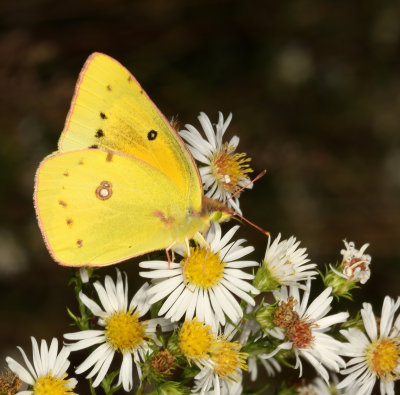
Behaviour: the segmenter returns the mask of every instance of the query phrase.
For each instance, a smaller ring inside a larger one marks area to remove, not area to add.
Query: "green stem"
[[[136,395],[142,395],[144,390],[144,383],[145,382],[141,381],[140,385],[136,393]]]
[[[96,391],[95,390],[92,386],[92,384],[93,380],[91,379],[89,379],[89,386],[91,395],[96,395]]]

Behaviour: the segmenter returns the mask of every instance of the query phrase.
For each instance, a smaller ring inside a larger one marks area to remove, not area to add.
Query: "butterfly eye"
[[[152,131],[149,131],[147,135],[149,141],[150,140],[155,140],[157,136],[158,133],[154,130],[150,130]]]

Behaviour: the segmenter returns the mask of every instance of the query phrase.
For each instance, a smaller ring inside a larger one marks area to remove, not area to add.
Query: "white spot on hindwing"
[[[95,191],[96,197],[100,199],[101,200],[105,200],[109,199],[112,195],[112,186],[110,182],[108,181],[102,181]]]

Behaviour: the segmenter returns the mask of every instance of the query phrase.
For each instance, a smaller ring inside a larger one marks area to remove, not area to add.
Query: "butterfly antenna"
[[[266,170],[262,170],[256,177],[234,193],[228,198],[224,201],[224,205],[228,201],[236,196],[242,191],[250,185],[252,184],[266,174]],[[235,211],[233,215],[239,218],[255,228],[265,235],[269,236],[270,233],[259,226],[252,222]]]
[[[225,204],[231,199],[235,197],[250,185],[252,184],[266,174],[266,170],[262,170],[253,180],[250,180],[249,182],[234,193],[223,202],[223,204]]]
[[[270,234],[270,232],[262,228],[241,215],[235,211],[233,215],[234,216],[239,218],[255,228],[255,229],[259,230],[259,231],[267,236],[271,235]]]

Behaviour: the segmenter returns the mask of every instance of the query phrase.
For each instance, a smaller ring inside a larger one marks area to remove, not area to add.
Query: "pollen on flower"
[[[215,340],[215,336],[211,329],[210,325],[206,325],[202,322],[197,321],[195,317],[192,321],[188,320],[185,321],[179,333],[179,346],[182,352],[188,360],[193,360],[201,358],[207,358],[210,350],[211,346]]]
[[[281,301],[280,305],[276,310],[274,316],[273,323],[282,329],[287,329],[291,327],[299,318],[298,313],[293,310],[294,306],[299,302],[292,297],[287,298],[287,304],[285,301]]]
[[[176,359],[175,356],[170,353],[169,350],[162,350],[157,353],[153,358],[151,363],[153,368],[159,372],[163,374],[170,374]]]
[[[18,392],[22,385],[22,381],[19,378],[17,374],[11,371],[7,371],[7,372],[0,374],[0,394],[14,394]]]
[[[366,360],[369,368],[378,378],[389,381],[393,381],[400,378],[400,372],[396,368],[400,362],[400,338],[381,338],[370,344],[366,351]]]
[[[286,333],[286,337],[292,342],[294,347],[299,348],[304,348],[308,347],[312,345],[314,341],[314,337],[312,335],[312,325],[303,320],[299,319],[288,329]]]
[[[133,314],[129,312],[118,312],[105,319],[106,323],[105,335],[108,342],[112,345],[114,349],[123,353],[126,352],[132,352],[140,347],[144,341],[145,343],[149,337],[146,333],[146,321],[140,322],[138,318],[139,314],[138,311]]]
[[[73,384],[71,387],[69,380],[65,380],[67,374],[61,377],[53,376],[51,370],[46,376],[42,376],[38,378],[33,386],[33,393],[36,395],[44,395],[51,394],[55,395],[74,394],[73,390],[75,387]]]
[[[249,180],[248,175],[247,174],[253,171],[249,165],[251,158],[247,158],[245,153],[233,153],[234,147],[230,145],[226,142],[223,147],[217,152],[213,156],[210,161],[211,171],[214,177],[222,189],[229,193],[233,193],[240,189],[239,183],[245,179]]]
[[[180,264],[184,267],[184,275],[187,281],[196,285],[201,288],[208,289],[216,285],[222,279],[224,272],[224,264],[220,259],[218,253],[214,253],[210,249],[198,247],[194,248],[190,247],[190,257],[184,257]]]
[[[230,382],[239,380],[238,371],[239,369],[243,370],[247,370],[247,366],[246,361],[248,354],[240,351],[242,345],[238,342],[231,342],[220,336],[217,341],[212,345],[211,354],[211,358],[214,363],[214,372],[222,379],[226,379]]]
[[[313,325],[301,319],[297,313],[293,309],[297,302],[293,297],[289,297],[286,304],[283,300],[275,313],[273,322],[280,328],[284,330],[287,339],[292,342],[294,347],[299,348],[305,348],[313,344],[314,339],[312,335],[312,331]]]

